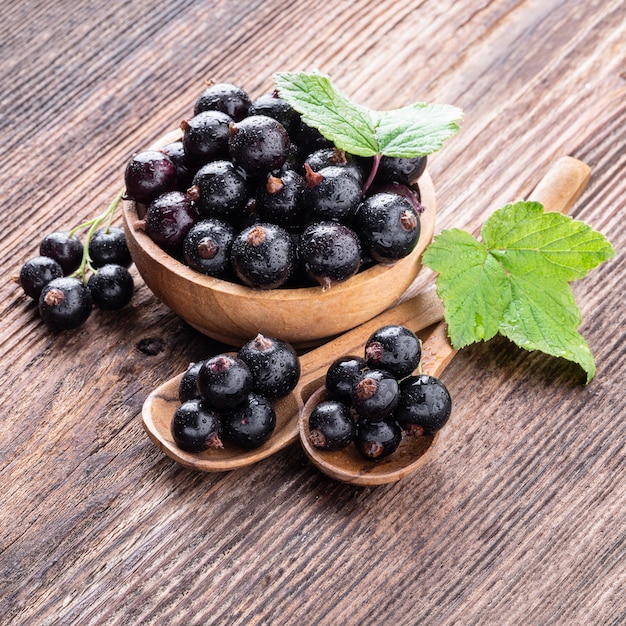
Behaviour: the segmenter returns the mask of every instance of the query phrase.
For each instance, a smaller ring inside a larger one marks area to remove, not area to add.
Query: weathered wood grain
[[[415,624],[616,625],[626,621],[626,433],[624,312],[626,173],[626,7],[622,1],[426,0],[337,1],[320,7],[300,0],[124,2],[5,0],[0,9],[0,187],[3,206],[0,215],[0,425],[0,611],[2,624]],[[462,130],[429,164],[438,198],[438,229],[459,225],[474,230],[503,203],[526,196],[556,158],[569,153],[592,166],[592,180],[570,213],[605,233],[617,249],[616,257],[573,286],[584,319],[581,330],[595,354],[599,373],[588,387],[575,365],[517,349],[502,338],[461,350],[444,374],[456,406],[433,460],[405,482],[373,488],[353,487],[332,481],[312,467],[297,444],[248,469],[222,474],[191,473],[168,459],[149,442],[139,423],[140,408],[149,391],[196,360],[221,350],[220,345],[197,334],[159,303],[139,279],[131,307],[117,315],[97,312],[79,332],[52,333],[41,324],[34,307],[11,279],[48,231],[65,229],[103,210],[120,186],[126,159],[190,115],[193,101],[207,78],[235,81],[256,95],[270,88],[272,71],[316,68],[329,73],[340,88],[372,108],[391,108],[419,100],[455,103],[466,111]]]

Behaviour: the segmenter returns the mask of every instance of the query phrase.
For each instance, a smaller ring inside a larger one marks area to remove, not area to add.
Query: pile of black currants
[[[208,85],[195,102],[193,116],[181,123],[182,137],[158,150],[145,150],[130,158],[125,171],[126,196],[139,204],[142,218],[136,225],[169,254],[200,273],[258,289],[270,289],[321,285],[325,289],[376,263],[393,263],[414,250],[420,235],[421,200],[414,184],[425,169],[426,158],[360,158],[340,150],[304,121],[290,104],[273,91],[252,101],[244,90],[227,82]]]
[[[37,302],[41,318],[51,327],[58,330],[66,330],[80,327],[88,318],[94,305],[103,310],[117,310],[127,305],[133,297],[134,281],[128,269],[132,261],[123,230],[110,224],[115,209],[122,195],[122,191],[103,214],[84,223],[69,231],[60,231],[47,234],[40,243],[38,255],[23,263],[17,279],[25,294]],[[87,228],[86,241],[81,241],[76,233]]]
[[[411,436],[433,435],[446,424],[450,416],[452,404],[449,392],[441,381],[429,375],[413,373],[419,365],[421,358],[421,344],[419,338],[409,329],[400,325],[387,325],[375,331],[366,342],[363,357],[350,355],[338,358],[328,368],[325,381],[327,397],[312,410],[309,419],[310,441],[317,449],[333,451],[345,449],[352,444],[366,459],[381,460],[396,451],[404,434]]]
[[[171,434],[177,446],[184,451],[195,453],[211,449],[221,449],[227,443],[245,450],[252,450],[261,446],[271,438],[276,426],[276,416],[272,401],[288,394],[294,389],[300,377],[300,364],[298,356],[292,346],[286,342],[259,334],[242,346],[235,356],[224,353],[190,365],[183,375],[179,387],[179,399],[181,403],[174,414],[171,423]]]

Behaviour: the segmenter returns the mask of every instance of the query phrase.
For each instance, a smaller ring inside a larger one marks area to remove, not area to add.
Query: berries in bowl
[[[223,83],[209,85],[198,97],[191,117],[155,144],[132,157],[126,167],[124,215],[127,242],[138,271],[156,296],[198,331],[230,345],[240,345],[258,333],[278,337],[297,346],[315,345],[361,324],[395,303],[412,283],[421,268],[421,255],[433,236],[436,210],[434,189],[426,168],[426,156],[457,130],[458,108],[445,107],[435,135],[423,104],[395,118],[354,106],[357,115],[371,114],[373,139],[379,146],[360,145],[366,132],[349,141],[344,138],[346,123],[354,135],[354,123],[333,119],[334,102],[311,105],[309,100],[323,82],[329,98],[348,100],[333,88],[323,74],[275,74],[276,90],[252,100],[241,88]],[[400,139],[421,121],[425,129],[421,144]],[[393,145],[385,152],[384,143]]]

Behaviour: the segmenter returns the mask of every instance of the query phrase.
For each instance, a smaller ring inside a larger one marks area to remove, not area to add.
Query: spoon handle
[[[528,199],[543,204],[545,211],[567,213],[581,194],[590,178],[591,168],[583,162],[570,156],[566,156],[558,159],[550,168],[531,193]],[[422,344],[422,371],[435,377],[439,376],[457,352],[449,343],[445,321],[441,321]]]

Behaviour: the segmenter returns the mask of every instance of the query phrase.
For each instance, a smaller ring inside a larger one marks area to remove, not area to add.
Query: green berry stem
[[[380,153],[373,156],[372,168],[367,179],[364,184],[361,192],[365,195],[374,180],[379,167],[382,156]]]
[[[108,220],[107,229],[109,228],[112,222],[115,212],[120,201],[124,197],[125,188],[122,188],[116,195],[113,200],[102,214],[84,222],[71,230],[69,234],[70,238],[79,231],[89,227],[83,246],[83,254],[80,266],[71,276],[79,278],[86,284],[86,275],[88,271],[96,273],[91,264],[91,259],[89,253],[89,244],[96,231],[104,222]]]

